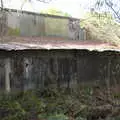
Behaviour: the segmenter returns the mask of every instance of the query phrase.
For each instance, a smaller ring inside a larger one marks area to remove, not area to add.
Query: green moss
[[[14,28],[9,28],[8,31],[8,35],[20,35],[20,29],[18,28],[12,29]]]

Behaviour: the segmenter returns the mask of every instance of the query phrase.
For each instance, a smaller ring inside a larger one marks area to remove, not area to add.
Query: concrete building
[[[58,87],[72,88],[80,83],[80,84],[89,83],[93,83],[97,81],[106,86],[106,82],[109,82],[110,85],[120,84],[119,77],[120,79],[120,48],[109,44],[104,43],[92,42],[86,42],[67,40],[50,40],[46,38],[41,40],[39,37],[16,37],[4,37],[4,43],[0,43],[0,87],[1,91],[5,90],[9,92],[12,91],[18,91],[31,89],[42,88],[52,85]]]
[[[76,18],[66,17],[62,16],[58,16],[45,14],[31,13],[33,12],[20,11],[12,9],[4,9],[4,11],[1,11],[0,14],[0,34],[2,34],[8,36],[24,36],[31,37],[29,36],[35,37],[35,36],[39,37],[40,36],[59,37],[63,39],[81,40],[85,40],[86,38],[86,34],[84,29],[80,28],[80,20]]]

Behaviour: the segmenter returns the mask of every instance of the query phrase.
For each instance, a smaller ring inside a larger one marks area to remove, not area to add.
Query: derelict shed
[[[10,91],[21,91],[31,89],[41,88],[41,89],[50,85],[55,85],[53,86],[60,87],[71,88],[75,86],[76,85],[83,83],[92,83],[92,84],[97,81],[99,81],[102,85],[106,85],[106,81],[109,81],[110,85],[119,84],[120,82],[119,77],[120,79],[120,57],[119,48],[111,45],[110,44],[100,43],[92,43],[85,41],[87,42],[60,40],[47,40],[41,41],[43,40],[37,40],[32,43],[27,43],[25,38],[21,38],[19,39],[24,39],[23,42],[10,42],[2,43],[0,46],[0,89],[4,91],[5,90],[9,92]]]
[[[37,37],[43,36],[52,37],[59,37],[60,39],[64,39],[81,40],[86,40],[86,30],[80,27],[80,19],[69,17],[59,16],[46,14],[42,14],[25,11],[22,11],[13,9],[9,9],[5,8],[4,11],[4,15],[2,10],[1,12],[0,10],[0,35],[3,36],[15,36],[34,37],[32,36]]]

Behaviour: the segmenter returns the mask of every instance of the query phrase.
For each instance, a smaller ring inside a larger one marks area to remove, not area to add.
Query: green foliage
[[[115,25],[116,24],[111,14],[109,13],[105,13],[107,12],[103,13],[92,12],[88,13],[87,13],[85,17],[85,21],[81,22],[81,26],[82,24],[84,27],[85,23],[90,23],[97,27],[103,27],[108,24],[111,25]]]
[[[81,25],[83,28],[84,26],[87,32],[87,40],[95,40],[100,41],[114,43],[112,44],[118,45],[119,42],[120,44],[120,24],[115,22],[111,14],[107,13],[103,13],[91,12],[93,13],[89,13],[86,15],[86,19],[85,19],[81,21]]]
[[[33,91],[29,91],[25,93],[24,94],[24,95],[19,101],[22,107],[25,111],[30,112],[35,111],[37,113],[41,113],[43,110],[45,106],[41,99],[38,98]]]
[[[100,110],[100,113],[105,112],[105,110],[109,110],[104,108],[106,107],[100,107],[105,104],[100,101],[96,99],[96,96],[91,96],[94,94],[90,92],[93,90],[89,85],[87,88],[87,86],[84,88],[85,87],[77,89],[77,93],[75,92],[66,92],[66,89],[48,89],[32,91],[28,91],[23,93],[21,93],[14,95],[1,95],[0,98],[0,120],[46,120],[87,120],[88,116],[90,116],[95,115],[95,117],[99,117],[97,114],[96,110]],[[110,117],[110,119],[108,120],[119,120],[119,109],[117,108],[111,110],[111,107],[110,109],[111,113],[108,114],[111,115],[112,113],[116,113],[116,116],[114,117]],[[97,101],[98,106],[101,109],[95,109],[98,107],[96,106],[95,105]],[[106,115],[106,119],[102,119],[105,120],[107,120],[107,116]],[[98,95],[98,97],[102,97],[100,96]],[[111,111],[114,110],[115,112]]]
[[[68,120],[68,117],[66,115],[62,114],[55,114],[49,115],[45,114],[47,115],[39,115],[39,119],[54,120]]]
[[[69,17],[71,16],[67,13],[65,12],[63,12],[54,8],[49,8],[51,9],[48,9],[40,12],[46,14],[56,15]]]
[[[3,96],[3,97],[0,101],[0,107],[1,117],[0,115],[1,118],[0,119],[3,120],[20,120],[20,119],[24,120],[26,115],[26,111],[22,108],[20,103],[17,101],[13,99],[10,98],[13,98],[9,96],[7,97]]]
[[[19,95],[3,95],[0,100],[0,119],[3,120],[30,120],[28,119],[34,116],[36,118],[37,118],[37,114],[42,112],[45,106],[44,105],[44,104],[41,99],[40,99],[34,94],[35,93],[30,91]]]

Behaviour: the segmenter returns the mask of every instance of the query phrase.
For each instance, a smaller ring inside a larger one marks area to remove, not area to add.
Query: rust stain
[[[117,46],[109,43],[99,42],[93,41],[71,40],[61,38],[57,37],[3,37],[3,40],[1,40],[5,42],[0,43],[0,49],[3,50],[9,50],[7,51],[15,50],[19,50],[36,49],[43,49],[47,50],[58,49],[79,49],[83,50],[81,49],[92,51],[115,51],[120,52],[120,47],[118,44]]]

